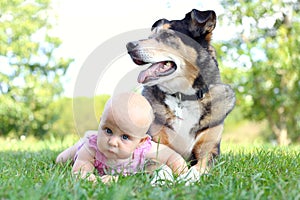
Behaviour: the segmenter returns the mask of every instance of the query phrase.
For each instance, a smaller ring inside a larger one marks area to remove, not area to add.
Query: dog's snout
[[[137,47],[138,46],[138,42],[136,41],[132,42],[127,43],[127,45],[126,46],[128,51],[130,51]]]

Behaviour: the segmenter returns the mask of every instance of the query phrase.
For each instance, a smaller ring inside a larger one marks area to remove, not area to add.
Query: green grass
[[[55,158],[62,148],[67,146],[67,143],[54,142],[37,142],[29,144],[26,142],[15,141],[13,145],[2,140],[0,143],[1,147],[0,156],[0,199],[114,199],[118,200],[127,199],[215,199],[294,199],[300,199],[300,146],[284,148],[265,146],[248,147],[228,145],[224,144],[222,148],[223,152],[218,160],[218,162],[208,175],[202,176],[200,181],[193,185],[187,186],[182,183],[169,184],[162,186],[156,186],[154,187],[149,184],[151,178],[146,174],[138,174],[134,176],[125,177],[121,177],[119,181],[110,185],[105,185],[101,183],[93,184],[84,180],[76,180],[71,175],[71,166],[56,165],[54,162]]]

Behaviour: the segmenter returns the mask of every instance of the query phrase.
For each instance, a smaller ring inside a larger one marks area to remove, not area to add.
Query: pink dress
[[[114,166],[114,168],[109,167],[106,163],[106,158],[99,150],[97,146],[97,135],[93,135],[89,136],[89,147],[95,150],[96,151],[94,165],[100,175],[104,175],[107,174],[111,175],[116,174],[124,174],[122,175],[134,174],[144,169],[145,161],[145,154],[150,150],[152,146],[151,141],[151,137],[149,136],[145,142],[138,148],[133,152],[133,154],[132,159],[128,162],[121,163],[116,166]]]

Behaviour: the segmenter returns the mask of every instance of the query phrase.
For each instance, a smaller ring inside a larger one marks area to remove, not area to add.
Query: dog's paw
[[[177,181],[180,182],[178,183],[185,182],[186,187],[187,186],[191,184],[193,184],[198,181],[200,180],[201,175],[205,173],[204,170],[201,170],[199,171],[196,166],[191,167],[188,171],[188,172],[185,173],[180,175],[179,177],[178,175]]]
[[[159,169],[154,171],[153,173],[153,177],[150,183],[154,186],[159,185],[165,185],[167,183],[173,183],[174,179],[172,172],[172,171],[168,166],[164,165],[162,165]]]

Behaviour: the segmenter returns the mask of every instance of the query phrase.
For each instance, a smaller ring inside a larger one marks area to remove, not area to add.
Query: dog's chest
[[[176,133],[177,140],[174,140],[174,143],[179,143],[184,142],[185,144],[186,142],[185,147],[189,146],[190,147],[189,152],[191,151],[194,145],[195,139],[195,135],[191,131],[191,129],[197,126],[198,126],[200,117],[202,115],[201,108],[200,109],[201,104],[199,104],[197,100],[195,101],[181,101],[177,98],[172,96],[166,96],[165,103],[174,114],[176,117],[172,118],[169,125],[171,125]],[[178,144],[174,144],[174,146],[178,146],[177,145],[181,146],[183,145]],[[183,150],[186,151],[187,149]]]

